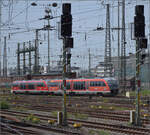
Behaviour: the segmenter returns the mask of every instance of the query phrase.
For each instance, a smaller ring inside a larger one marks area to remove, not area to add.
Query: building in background
[[[135,71],[136,67],[136,58],[135,54],[129,53],[128,57],[127,55],[126,58],[126,74],[127,86],[129,86],[134,84],[136,83],[132,83],[135,81],[136,69]],[[145,59],[144,64],[141,65],[141,70],[140,74],[141,80],[141,84],[144,90],[145,89],[150,89],[150,57],[148,52],[147,55]],[[96,77],[104,77],[104,62],[100,62],[96,67],[91,70],[92,75]],[[120,76],[120,69],[118,67],[118,57],[112,57],[113,74],[113,78],[114,76],[117,80],[118,78],[118,73]]]

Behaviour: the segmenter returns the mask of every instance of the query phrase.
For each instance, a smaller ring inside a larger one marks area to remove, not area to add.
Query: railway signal
[[[136,5],[135,10],[134,25],[134,36],[137,38],[145,37],[145,24],[144,9],[144,5]]]
[[[66,79],[67,71],[70,72],[71,72],[70,60],[71,58],[71,48],[73,48],[73,38],[71,37],[72,35],[72,22],[71,7],[71,3],[63,3],[62,8],[62,12],[63,14],[61,16],[61,34],[63,41],[63,88],[62,86],[63,94],[63,125],[65,126],[69,125],[67,123],[67,118],[66,101]]]
[[[69,3],[64,3],[62,6],[62,10],[63,14],[61,16],[61,36],[65,37],[68,36],[72,36],[72,21],[71,8],[71,4]]]
[[[66,15],[61,15],[61,35],[64,36],[72,36],[72,15],[68,14]]]
[[[141,50],[140,57],[140,63],[143,64],[144,64],[145,58],[146,58],[146,54],[145,50],[147,47],[147,39],[145,38],[141,38],[139,42],[139,46]]]
[[[136,5],[135,8],[134,26],[134,34],[136,41],[136,88],[137,92],[136,97],[136,108],[135,119],[134,124],[138,126],[142,125],[141,124],[140,115],[140,92],[141,88],[140,71],[140,65],[143,64],[143,59],[144,61],[146,54],[145,56],[144,49],[148,48],[147,47],[147,39],[145,37],[145,24],[144,9],[144,5]]]

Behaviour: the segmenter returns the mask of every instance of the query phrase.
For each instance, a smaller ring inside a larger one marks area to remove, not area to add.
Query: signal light
[[[68,15],[71,14],[71,4],[69,3],[63,3],[62,8],[62,12],[64,15]]]
[[[146,54],[145,50],[142,50],[140,57],[141,64],[144,64],[144,61],[147,55]]]
[[[52,5],[53,7],[57,7],[57,3],[53,3]]]
[[[144,15],[144,5],[136,5],[135,8],[135,14],[138,15]]]
[[[137,37],[145,37],[145,17],[140,15],[141,16],[135,16],[134,19],[134,36]]]
[[[70,59],[71,58],[71,54],[69,54],[71,53],[67,54],[67,59]]]
[[[147,47],[147,39],[145,38],[141,38],[139,42],[139,46],[141,49],[144,48],[146,49]]]
[[[71,54],[69,53],[65,56],[67,56],[67,64],[70,64]]]
[[[61,35],[64,36],[72,36],[72,15],[61,15]]]
[[[144,6],[142,5],[137,5],[135,8],[135,12],[136,16],[134,18],[134,35],[136,38],[145,37],[145,23],[144,10]]]
[[[34,2],[30,4],[33,6],[37,6],[38,5]]]
[[[69,37],[65,39],[65,48],[73,48],[73,38]]]

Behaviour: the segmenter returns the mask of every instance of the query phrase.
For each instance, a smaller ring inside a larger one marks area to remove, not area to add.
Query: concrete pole
[[[17,67],[18,75],[20,75],[20,43],[18,43],[17,56]]]
[[[89,76],[91,76],[91,58],[90,47],[88,51],[89,53]]]
[[[7,48],[6,39],[6,35],[4,38],[4,46],[3,59],[3,76],[6,77],[7,77]]]
[[[123,92],[125,92],[126,88],[126,40],[125,25],[125,0],[122,0],[122,33],[121,37],[122,35],[121,40],[121,69],[120,67],[121,71],[121,80],[123,87]]]
[[[0,0],[0,77],[1,75],[1,54],[2,56],[1,51],[1,45],[2,47],[1,40],[1,31],[2,19],[2,0]]]
[[[29,72],[31,76],[31,51],[29,51],[29,69],[30,71]],[[29,41],[29,49],[31,49],[31,41]]]
[[[50,19],[48,19],[48,72],[50,72],[50,37],[49,39],[50,33]]]
[[[39,42],[37,41],[39,41],[38,37],[38,33],[39,31],[40,30],[36,29],[36,34],[35,47],[35,73],[38,74],[39,72]]]
[[[120,0],[118,0],[118,80],[120,80]]]
[[[25,59],[26,61],[25,56],[25,41],[23,44],[23,51],[24,49],[23,54],[23,73],[25,76],[26,72],[26,66]]]

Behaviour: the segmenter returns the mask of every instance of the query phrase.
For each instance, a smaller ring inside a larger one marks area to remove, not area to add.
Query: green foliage
[[[19,111],[23,112],[27,111],[27,108],[21,107],[22,106],[18,106],[13,109]]]
[[[150,90],[141,90],[140,93],[141,96],[150,96]],[[136,96],[136,91],[133,91],[131,92],[130,93],[131,96]]]
[[[109,100],[107,99],[103,99],[104,104],[105,103],[109,103]]]
[[[76,119],[84,119],[84,120],[88,119],[88,115],[86,114],[75,113],[74,116]]]
[[[5,101],[1,101],[0,104],[0,109],[9,109],[10,108],[9,104]]]
[[[99,133],[97,134],[102,135],[110,135],[110,133],[106,131],[102,130],[97,132]]]
[[[102,130],[96,131],[98,130],[90,130],[89,133],[91,135],[110,135],[110,133],[106,131]]]
[[[142,96],[150,96],[150,90],[142,90],[141,93]]]
[[[24,120],[29,121],[33,123],[37,123],[36,124],[40,122],[40,119],[32,114],[31,114]]]
[[[58,111],[55,111],[51,112],[52,116],[57,117],[57,115]]]

